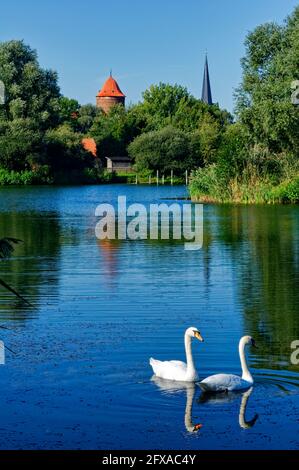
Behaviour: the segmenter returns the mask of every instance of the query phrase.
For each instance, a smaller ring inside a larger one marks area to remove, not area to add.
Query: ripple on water
[[[1,277],[31,301],[31,309],[14,300],[9,292],[1,291],[0,321],[11,330],[1,330],[1,338],[16,354],[6,353],[6,367],[0,367],[1,413],[0,448],[180,448],[184,449],[235,448],[298,448],[299,370],[290,366],[290,341],[299,338],[298,243],[299,207],[242,207],[206,205],[204,209],[204,246],[197,252],[186,252],[180,243],[132,242],[101,243],[94,238],[94,210],[99,202],[115,200],[125,192],[130,202],[152,201],[187,196],[185,187],[106,186],[86,188],[0,188],[0,227],[12,227],[10,235],[25,240],[12,259],[1,264]],[[206,343],[192,345],[201,378],[219,372],[240,373],[237,345],[241,335],[250,333],[258,341],[258,351],[248,351],[248,360],[256,380],[251,395],[247,398],[245,414],[239,413],[247,396],[242,393],[204,399],[198,387],[171,387],[153,382],[148,358],[184,360],[183,336],[185,328],[192,325],[199,326]],[[203,424],[197,431],[193,431],[195,424]]]

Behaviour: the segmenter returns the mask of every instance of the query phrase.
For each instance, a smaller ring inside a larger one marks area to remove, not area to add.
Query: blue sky
[[[141,99],[141,93],[150,85],[159,81],[183,84],[196,96],[200,98],[205,50],[208,50],[213,100],[229,110],[233,110],[233,90],[239,84],[241,77],[240,59],[244,53],[244,39],[247,33],[259,24],[269,21],[281,22],[299,4],[298,0],[105,0],[45,0],[3,0],[0,7],[0,41],[22,39],[38,51],[41,66],[57,70],[62,94],[78,99],[80,103],[94,102],[97,91],[101,87],[111,68],[122,90],[127,96],[127,103],[136,102]]]

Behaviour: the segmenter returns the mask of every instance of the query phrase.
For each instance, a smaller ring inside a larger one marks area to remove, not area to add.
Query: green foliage
[[[77,119],[79,112],[80,106],[77,100],[68,98],[64,96],[61,96],[58,101],[58,105],[59,121],[61,123],[65,123],[72,124]]]
[[[36,53],[21,41],[11,41],[4,43],[0,43],[0,79],[4,82],[6,99],[5,104],[1,106],[0,125],[0,167],[22,176],[15,177],[31,181],[30,170],[34,170],[36,165],[42,164],[44,155],[44,134],[48,128],[55,126],[58,122],[58,104],[60,95],[58,86],[56,73],[48,70],[44,70],[39,66]]]
[[[90,153],[85,151],[82,146],[82,136],[80,133],[74,132],[69,124],[63,124],[55,129],[51,129],[46,132],[45,137],[46,155],[45,160],[50,166],[53,172],[64,170],[74,170],[78,169],[83,170],[85,167],[92,166],[94,159]]]
[[[11,170],[17,170],[17,171],[30,168],[32,164],[39,161],[43,151],[43,143],[42,141],[44,133],[33,119],[27,118],[22,118],[9,121],[0,121],[0,167],[1,167]]]
[[[102,112],[98,113],[95,118],[92,126],[90,130],[90,135],[96,140],[99,156],[104,162],[106,156],[123,156],[127,154],[127,146],[140,132],[140,127],[142,124],[137,113],[133,109],[127,111],[122,105],[116,105],[111,110],[108,115]]]
[[[93,124],[96,117],[100,112],[95,106],[91,104],[87,104],[87,105],[80,106],[79,109],[77,119],[72,119],[73,128],[78,132],[80,132],[83,134],[88,134]]]
[[[294,180],[290,181],[285,181],[271,191],[271,198],[276,201],[278,201],[284,203],[299,203],[299,176],[297,176]]]
[[[83,182],[86,184],[96,184],[103,183],[101,184],[109,183],[113,182],[115,176],[113,172],[109,172],[106,170],[101,170],[94,168],[85,168],[83,174]]]
[[[142,102],[127,109],[122,106],[115,106],[107,115],[92,105],[81,106],[76,100],[62,97],[58,87],[56,74],[39,67],[36,53],[21,41],[12,41],[0,44],[0,77],[6,85],[6,102],[0,111],[0,184],[31,184],[72,180],[92,183],[116,180],[116,175],[104,172],[91,154],[84,150],[81,143],[83,137],[94,137],[103,167],[106,163],[105,156],[130,155],[133,159],[140,179],[145,181],[150,173],[154,178],[156,169],[168,176],[171,169],[179,177],[187,170],[200,169],[194,171],[190,187],[191,194],[218,200],[259,201],[270,202],[276,199],[283,201],[297,201],[297,177],[299,170],[299,108],[292,105],[290,98],[290,84],[297,76],[299,65],[299,6],[282,26],[270,23],[260,26],[247,36],[245,45],[246,55],[242,61],[243,73],[242,84],[237,93],[237,114],[240,120],[234,124],[231,115],[216,105],[209,106],[192,96],[184,86],[161,83],[152,86],[144,92]],[[136,175],[122,176],[128,180]]]
[[[49,173],[49,166],[43,166],[34,171],[32,170],[19,171],[19,172],[15,171],[11,171],[0,168],[0,185],[23,185],[46,184],[52,184],[53,180]]]
[[[207,113],[206,113],[200,123],[198,133],[200,145],[200,148],[204,163],[207,164],[211,163],[215,160],[218,150],[220,143],[221,137],[220,130],[220,126],[214,117]]]
[[[153,85],[143,93],[143,102],[139,105],[139,110],[143,115],[147,125],[147,130],[156,130],[172,124],[172,122],[181,104],[189,100],[190,96],[186,88],[179,85],[173,85],[162,83],[158,85]]]
[[[249,162],[249,156],[248,137],[243,126],[239,123],[235,123],[227,128],[223,134],[219,146],[215,160],[217,164],[217,169],[218,175],[224,182],[228,182],[230,178],[233,178],[242,173]]]
[[[184,171],[214,161],[223,134],[232,121],[231,116],[216,105],[209,106],[196,99],[183,86],[164,84],[154,85],[144,92],[142,102],[126,109],[122,106],[115,106],[107,115],[92,105],[80,106],[77,100],[61,96],[55,72],[42,69],[38,62],[37,53],[21,41],[11,41],[0,44],[0,79],[4,82],[6,89],[6,103],[0,110],[0,166],[3,170],[1,184],[31,184],[48,181],[65,182],[69,180],[95,181],[113,178],[99,173],[106,164],[105,156],[120,156],[127,155],[129,146],[131,155],[135,158],[139,172],[159,170],[166,173],[173,169],[178,175]],[[98,153],[101,163],[83,149],[81,143],[83,137],[93,137],[97,144]],[[47,175],[39,174],[43,168],[47,168]]]
[[[188,92],[186,88],[179,85],[173,85],[161,83],[158,85],[153,85],[143,93],[143,101],[134,107],[134,111],[144,123],[144,132],[155,130],[159,130],[170,125],[187,132],[192,132],[198,129],[202,120],[208,114],[218,122],[221,128],[233,121],[231,115],[226,111],[220,110],[217,104],[210,106],[195,98]]]
[[[22,41],[14,41],[0,43],[0,77],[5,86],[6,99],[6,103],[4,107],[5,113],[8,120],[23,118],[33,118],[43,129],[56,124],[58,119],[57,107],[60,94],[57,82],[57,74],[52,71],[43,69],[39,66],[36,51],[33,50]]]
[[[189,188],[190,193],[192,198],[203,198],[207,197],[212,196],[221,200],[224,196],[223,191],[223,186],[219,184],[220,182],[218,176],[217,168],[215,164],[210,165],[202,168],[200,168],[193,172],[190,183]]]
[[[230,114],[219,109],[218,105],[209,106],[188,93],[187,89],[178,85],[161,84],[151,87],[143,93],[143,102],[132,108],[131,112],[138,116],[138,121],[144,126],[139,129],[143,133],[128,146],[129,155],[136,161],[136,167],[139,173],[142,169],[158,170],[165,172],[172,170],[180,172],[193,169],[198,166],[214,161],[221,139],[222,134],[232,121]]]
[[[291,102],[291,81],[298,79],[299,57],[299,7],[297,7],[292,15],[286,20],[285,25],[281,26],[271,23],[260,26],[248,35],[245,43],[246,49],[246,55],[242,61],[243,71],[243,79],[242,84],[237,93],[237,104],[236,109],[241,121],[249,131],[253,144],[261,144],[274,153],[286,152],[298,155],[299,151],[299,108],[294,106]]]
[[[163,173],[172,170],[180,174],[187,169],[194,168],[195,165],[200,163],[195,161],[194,156],[191,152],[192,149],[190,136],[187,134],[171,126],[168,126],[158,131],[154,131],[142,134],[133,141],[129,146],[128,150],[131,157],[135,162],[137,171],[141,171],[145,169],[154,171],[158,170]]]
[[[259,26],[249,34],[245,42],[246,54],[242,61],[243,77],[241,86],[237,92],[237,103],[236,110],[240,121],[235,124],[228,126],[220,136],[220,145],[213,148],[213,130],[202,121],[203,133],[200,140],[202,152],[206,167],[195,172],[190,187],[193,198],[217,201],[256,202],[268,203],[279,202],[299,202],[298,192],[299,156],[299,107],[291,104],[291,81],[298,79],[299,61],[299,6],[282,26],[271,23]],[[208,159],[205,155],[205,144],[208,140]]]

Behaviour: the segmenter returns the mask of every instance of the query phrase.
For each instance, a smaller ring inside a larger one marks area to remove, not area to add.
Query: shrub
[[[11,170],[0,169],[0,185],[25,185],[52,184],[53,180],[49,173],[49,167],[45,165],[35,170],[31,170],[19,171],[19,172]]]
[[[227,186],[219,176],[218,169],[216,164],[214,164],[201,168],[200,168],[192,174],[190,184],[189,186],[191,197],[195,198],[208,198],[222,200],[226,199],[227,195]]]
[[[284,203],[299,203],[299,176],[298,176],[293,180],[289,181],[285,181],[283,182],[271,191],[271,198],[274,200]]]
[[[129,154],[135,162],[136,170],[141,172],[145,170],[150,170],[154,171],[158,170],[162,173],[169,172],[173,170],[178,174],[182,173],[187,169],[193,169],[196,165],[192,151],[193,147],[190,135],[171,126],[159,130],[146,133],[139,136],[129,145],[128,150]]]

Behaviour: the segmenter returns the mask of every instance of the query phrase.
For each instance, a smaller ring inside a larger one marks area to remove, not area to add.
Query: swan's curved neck
[[[249,397],[251,394],[253,389],[252,387],[244,393],[242,399],[240,407],[239,416],[239,424],[241,428],[246,429],[251,427],[250,423],[247,422],[245,417],[247,404]]]
[[[244,340],[242,339],[241,338],[239,345],[239,353],[242,371],[242,379],[247,381],[249,382],[253,382],[253,379],[251,374],[248,368],[246,360],[245,351],[245,346],[246,344]]]
[[[187,334],[185,334],[185,339],[184,337],[185,345],[186,356],[187,368],[187,374],[191,373],[195,373],[195,367],[192,354],[191,343],[191,337]]]
[[[193,432],[194,430],[194,426],[192,423],[192,413],[193,401],[195,392],[195,388],[194,383],[186,388],[186,392],[187,396],[185,412],[185,417],[184,422],[185,420],[185,426],[188,432]]]

